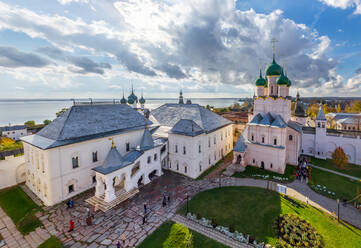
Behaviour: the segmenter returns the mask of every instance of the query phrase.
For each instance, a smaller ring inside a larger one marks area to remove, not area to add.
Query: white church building
[[[291,109],[291,103],[292,99],[289,95],[289,90],[291,86],[291,82],[285,74],[282,67],[273,59],[272,63],[266,68],[266,77],[263,78],[261,72],[259,77],[255,82],[257,89],[257,97],[254,97],[253,113],[249,117],[249,121],[243,133],[236,143],[234,150],[234,163],[244,167],[249,165],[283,174],[287,164],[293,165],[297,165],[299,156],[302,154],[324,159],[331,158],[332,154],[336,147],[341,146],[347,155],[350,163],[361,165],[361,132],[335,130],[326,128],[326,118],[321,107],[316,119],[316,128],[305,126],[307,117],[304,110],[298,93],[295,101],[294,110]]]
[[[104,212],[137,193],[140,186],[148,183],[153,179],[163,174],[162,169],[169,169],[190,177],[195,178],[233,149],[231,122],[196,104],[192,104],[189,100],[185,104],[181,93],[178,104],[165,104],[150,112],[144,108],[145,100],[143,96],[138,100],[133,90],[127,100],[123,97],[119,102],[105,103],[88,102],[84,103],[78,102],[36,134],[20,138],[24,144],[24,151],[26,167],[26,186],[34,192],[43,202],[47,207],[71,198],[80,193],[95,187],[95,195],[86,201]]]

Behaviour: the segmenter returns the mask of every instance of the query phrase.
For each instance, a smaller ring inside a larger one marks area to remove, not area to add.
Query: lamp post
[[[186,205],[186,211],[188,215],[189,209],[188,202],[189,198],[188,193],[186,196],[186,202],[187,200]]]
[[[338,205],[337,209],[338,215],[337,213],[338,223],[339,221],[340,212],[339,214],[340,207],[339,204],[340,206],[340,201],[341,200],[337,199],[337,207]]]
[[[221,186],[221,174],[219,177],[219,189]]]

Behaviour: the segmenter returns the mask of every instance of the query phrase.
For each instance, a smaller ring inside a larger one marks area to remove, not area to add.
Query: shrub
[[[198,212],[196,216],[197,219],[201,219],[201,216]]]
[[[284,215],[277,218],[274,225],[274,228],[279,238],[279,247],[307,247],[320,248],[324,246],[323,240],[321,235],[317,232],[315,228],[311,226],[308,222],[295,215]]]
[[[180,248],[192,248],[194,247],[193,242],[192,235],[187,227],[184,226],[178,223],[176,223],[172,225],[168,238],[165,240],[163,244],[163,248],[175,248],[173,247]]]
[[[217,224],[216,220],[214,217],[211,221],[211,224],[213,228],[216,228]]]

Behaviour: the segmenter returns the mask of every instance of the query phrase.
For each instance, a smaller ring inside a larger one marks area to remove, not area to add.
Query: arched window
[[[277,145],[277,139],[275,137],[274,141],[274,145]]]
[[[184,169],[184,173],[187,173],[187,166],[185,166]]]
[[[199,170],[201,173],[202,169],[202,165],[200,161],[199,166]]]
[[[186,152],[186,148],[187,147],[183,146],[183,153],[185,156]]]
[[[262,136],[262,143],[265,143],[265,138],[266,137]]]
[[[261,161],[261,169],[264,169],[264,163],[265,162]]]
[[[254,135],[252,133],[251,140],[254,141]]]
[[[270,167],[271,168],[273,168],[273,164],[271,162]]]
[[[292,141],[293,140],[293,136],[291,135],[289,135],[289,141]]]
[[[318,128],[322,127],[321,126],[320,122],[318,122]]]

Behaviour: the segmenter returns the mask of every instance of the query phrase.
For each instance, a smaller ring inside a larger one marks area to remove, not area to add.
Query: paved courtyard
[[[187,195],[191,197],[202,191],[220,186],[219,178],[197,180],[193,180],[177,174],[169,172],[165,172],[163,176],[157,178],[151,183],[142,187],[137,195],[105,213],[99,211],[95,213],[92,225],[88,226],[85,220],[87,216],[86,207],[90,207],[83,201],[94,194],[93,190],[84,193],[74,198],[74,208],[68,210],[65,204],[61,204],[49,208],[41,214],[40,211],[37,215],[43,223],[48,233],[57,237],[64,243],[65,247],[88,247],[92,248],[105,247],[116,247],[116,243],[124,234],[125,240],[123,247],[134,247],[141,242],[167,219],[174,219],[176,210],[184,203]],[[329,213],[335,211],[337,206],[335,201],[318,194],[310,189],[304,184],[296,181],[287,185],[289,190],[287,194],[304,202],[308,199],[309,204]],[[223,177],[221,181],[221,186],[248,186],[267,188],[268,184],[266,180],[259,180],[248,178],[235,178]],[[350,206],[346,207],[342,207],[341,218],[361,229],[361,216],[360,211]],[[30,247],[33,245],[27,245],[19,235],[14,234],[8,238],[13,238],[20,247]],[[162,206],[163,195],[170,196],[170,203],[163,207]],[[68,232],[70,219],[75,222],[75,228],[73,232]],[[147,206],[147,223],[143,225],[144,208],[145,203]],[[8,230],[12,231],[11,225],[2,227],[3,236]],[[9,218],[3,214],[3,218]],[[202,229],[197,231],[202,233]],[[219,240],[223,239],[220,235]]]

